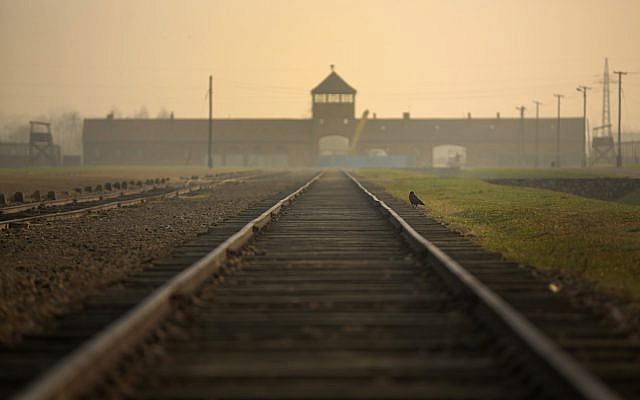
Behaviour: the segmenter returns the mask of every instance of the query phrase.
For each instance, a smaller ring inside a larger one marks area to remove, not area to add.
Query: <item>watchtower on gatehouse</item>
[[[314,135],[317,142],[319,155],[341,155],[346,154],[355,129],[355,98],[357,91],[335,72],[335,68],[331,64],[331,72],[321,83],[311,90],[312,102],[312,122]]]

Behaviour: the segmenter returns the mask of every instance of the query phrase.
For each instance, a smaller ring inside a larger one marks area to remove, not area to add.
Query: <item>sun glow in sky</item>
[[[400,117],[404,110],[416,117],[465,117],[468,111],[475,117],[518,116],[517,105],[527,106],[527,116],[533,116],[533,100],[542,100],[541,116],[556,116],[554,93],[563,93],[562,115],[582,115],[582,95],[575,90],[579,84],[594,87],[589,93],[589,116],[592,126],[600,125],[602,96],[601,80],[604,58],[608,56],[611,70],[625,70],[623,110],[624,125],[640,130],[640,0],[547,0],[533,1],[473,0],[429,1],[281,0],[183,1],[163,0],[57,0],[0,0],[0,113],[29,115],[73,108],[86,116],[104,116],[114,107],[125,116],[145,106],[153,117],[163,107],[181,117],[206,117],[208,74],[214,75],[214,113],[216,117],[307,117],[311,114],[309,90],[325,77],[331,64],[358,91],[357,112],[368,109],[383,117]],[[617,85],[611,85],[612,120],[617,116]]]

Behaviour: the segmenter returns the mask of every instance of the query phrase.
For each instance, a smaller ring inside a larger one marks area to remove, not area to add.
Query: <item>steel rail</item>
[[[14,214],[34,209],[85,203],[111,199],[116,198],[144,193],[149,190],[169,188],[169,185],[155,185],[151,188],[141,188],[133,190],[117,190],[97,192],[101,194],[83,195],[74,195],[65,198],[53,200],[44,200],[15,205],[0,207],[0,215]]]
[[[12,225],[26,223],[36,221],[48,221],[75,218],[98,211],[140,204],[150,200],[177,197],[186,194],[210,189],[228,183],[238,181],[238,178],[228,178],[219,182],[215,182],[207,184],[193,185],[179,188],[173,191],[130,199],[121,199],[93,206],[84,207],[74,210],[49,213],[45,214],[0,221],[0,230],[7,229]],[[143,191],[136,193],[127,193],[127,195],[140,194],[148,193]]]
[[[49,221],[75,218],[98,211],[140,204],[150,200],[165,198],[177,197],[195,191],[203,190],[201,187],[196,187],[192,188],[180,189],[174,191],[150,196],[145,196],[132,199],[114,201],[94,206],[84,207],[74,210],[50,213],[27,217],[17,218],[9,220],[0,221],[0,230],[9,228],[13,224],[18,224],[36,221]]]
[[[385,203],[368,190],[351,174],[344,171],[356,186],[360,188],[402,234],[418,253],[425,255],[429,264],[435,267],[436,272],[450,285],[458,292],[463,294],[479,306],[493,320],[498,322],[514,338],[529,351],[536,360],[549,368],[565,387],[577,397],[592,400],[621,400],[620,396],[614,392],[599,379],[584,368],[509,304],[477,279],[454,260],[432,243],[417,232],[399,215]]]
[[[295,191],[284,198],[250,222],[205,256],[149,295],[136,307],[111,324],[92,339],[88,341],[17,395],[14,399],[25,400],[64,399],[80,395],[90,385],[106,375],[111,368],[119,362],[128,350],[142,343],[152,332],[171,312],[179,301],[191,295],[236,252],[241,248],[274,217],[305,191],[323,175],[322,171]]]
[[[10,205],[0,207],[0,215],[14,214],[35,209],[69,205],[106,200],[145,193],[151,190],[172,188],[187,188],[193,181],[189,181],[172,185],[167,183],[161,184],[152,183],[152,186],[143,183],[143,187],[140,187],[128,190],[124,189],[120,190],[118,189],[109,191],[107,190],[90,194],[82,194],[74,193],[70,196],[65,198],[52,200],[46,199],[39,201],[34,201],[22,204]],[[243,179],[251,178],[259,175],[251,175],[243,176],[240,174],[232,174],[230,178],[224,180]],[[220,174],[220,177],[230,174]],[[205,184],[210,184],[214,182],[202,183]]]

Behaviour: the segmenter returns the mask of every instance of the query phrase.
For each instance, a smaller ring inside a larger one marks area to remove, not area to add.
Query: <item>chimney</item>
[[[496,119],[500,119],[500,112],[496,112]]]
[[[403,112],[403,119],[407,120],[410,119],[410,112]]]
[[[374,112],[373,111],[372,117],[374,120],[377,119],[377,114]]]
[[[467,119],[470,119],[468,120],[472,119],[472,116],[470,112],[468,112],[467,115]]]

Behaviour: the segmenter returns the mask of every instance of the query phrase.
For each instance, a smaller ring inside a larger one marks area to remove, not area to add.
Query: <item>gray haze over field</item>
[[[147,115],[152,118],[173,111],[177,117],[207,117],[207,75],[214,74],[214,113],[216,117],[309,117],[310,111],[309,91],[329,70],[329,64],[358,90],[356,114],[367,108],[381,116],[398,117],[406,110],[416,117],[465,117],[469,111],[474,117],[517,116],[516,106],[526,105],[528,118],[533,116],[533,99],[543,101],[542,116],[556,116],[554,93],[563,93],[563,115],[582,115],[582,99],[576,85],[593,86],[589,94],[589,116],[592,127],[600,124],[601,90],[596,82],[601,79],[604,57],[608,56],[611,70],[640,71],[640,0],[598,1],[588,0],[538,1],[464,0],[442,1],[318,1],[304,0],[254,1],[92,0],[26,1],[0,0],[0,116],[5,122],[10,115],[43,116],[77,110],[83,117],[102,116],[115,109],[117,116]],[[625,76],[623,118],[627,128],[640,131],[640,73]],[[617,117],[617,86],[611,85],[612,120]]]

